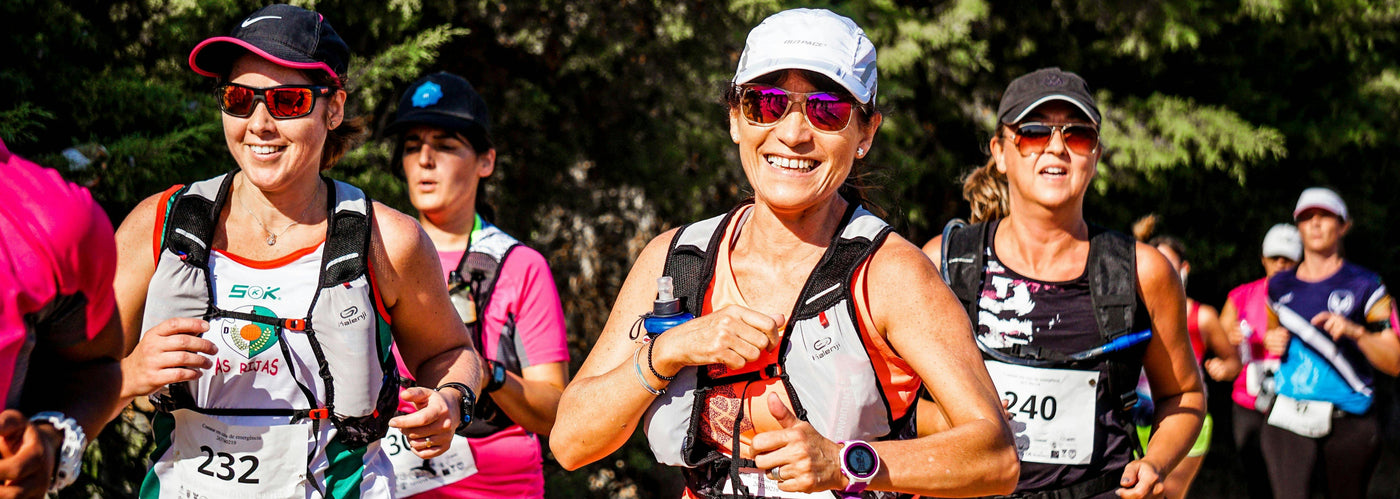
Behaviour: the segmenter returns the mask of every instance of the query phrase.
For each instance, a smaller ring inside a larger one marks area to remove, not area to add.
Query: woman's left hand
[[[780,490],[794,492],[817,492],[835,489],[844,489],[846,480],[841,470],[840,459],[841,445],[825,438],[816,431],[810,423],[799,420],[783,403],[777,394],[769,394],[767,402],[769,411],[781,425],[783,429],[756,434],[752,446],[756,453],[754,466],[764,470],[778,469],[776,478],[770,474],[770,478],[778,479]]]
[[[1155,465],[1140,459],[1131,462],[1126,466],[1120,483],[1121,487],[1116,492],[1119,497],[1126,499],[1139,499],[1164,497],[1164,477],[1160,470]]]
[[[408,440],[411,450],[421,458],[428,459],[442,454],[450,447],[459,418],[453,418],[453,402],[449,402],[446,395],[438,391],[423,387],[412,387],[400,391],[400,400],[411,404],[417,409],[413,413],[396,416],[389,421],[389,425],[400,429]]]

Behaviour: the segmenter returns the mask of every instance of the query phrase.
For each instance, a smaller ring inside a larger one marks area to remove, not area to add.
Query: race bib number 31
[[[252,497],[301,497],[307,467],[307,445],[310,435],[309,425],[245,426],[228,425],[212,417],[188,410],[174,411],[176,424],[170,457],[174,460],[169,476],[162,476],[161,498],[196,497],[203,499],[246,499]]]
[[[1024,461],[1051,464],[1080,465],[1088,464],[1092,458],[1095,432],[1096,387],[1099,376],[1098,371],[1085,371],[1026,367],[989,360],[985,363],[1005,407],[1011,416],[1009,423],[1014,434],[1018,456]]]

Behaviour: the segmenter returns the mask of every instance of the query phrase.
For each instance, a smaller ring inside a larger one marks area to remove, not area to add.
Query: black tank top
[[[1056,282],[1038,280],[1021,275],[1001,264],[993,245],[999,221],[992,222],[985,245],[987,252],[983,283],[978,304],[977,336],[980,342],[996,348],[1008,348],[1017,344],[1070,354],[1097,347],[1103,343],[1093,312],[1089,281],[1086,272],[1071,280]],[[1131,421],[1125,419],[1105,401],[1117,397],[1108,395],[1100,388],[1096,410],[1094,456],[1088,465],[1066,465],[1022,462],[1017,491],[1051,490],[1069,486],[1110,472],[1120,477],[1122,470],[1133,458],[1134,442],[1129,432],[1135,431]],[[1149,328],[1148,314],[1139,298],[1133,331]],[[1106,386],[1107,361],[1100,361],[1087,368],[1101,372],[1099,387]],[[1111,490],[1104,497],[1116,497]],[[1018,408],[1012,407],[1013,420]]]

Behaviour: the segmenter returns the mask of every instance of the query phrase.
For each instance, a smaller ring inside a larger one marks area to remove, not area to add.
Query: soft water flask
[[[694,318],[692,314],[682,311],[680,302],[674,295],[673,282],[671,276],[662,276],[657,279],[657,297],[654,303],[653,310],[649,315],[644,318],[644,328],[649,335],[655,336]]]

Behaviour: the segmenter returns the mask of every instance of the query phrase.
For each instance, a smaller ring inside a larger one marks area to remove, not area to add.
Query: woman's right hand
[[[1269,329],[1266,333],[1264,343],[1266,350],[1271,353],[1278,356],[1283,356],[1286,352],[1288,348],[1290,337],[1290,333],[1285,327],[1277,326]]]
[[[200,370],[213,367],[213,360],[201,354],[214,355],[219,350],[212,341],[199,336],[210,328],[209,323],[199,319],[189,318],[170,318],[160,323],[143,334],[134,351],[122,361],[123,384],[122,395],[127,398],[149,395],[165,385],[197,379],[201,375]]]
[[[651,353],[651,361],[656,370],[664,376],[673,376],[685,366],[698,365],[722,364],[732,370],[741,368],[748,363],[760,358],[762,353],[779,345],[781,333],[786,323],[783,314],[768,314],[737,305],[730,305],[712,313],[687,322],[668,331],[657,338]]]

